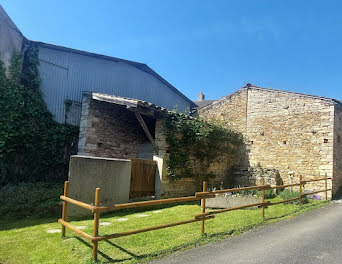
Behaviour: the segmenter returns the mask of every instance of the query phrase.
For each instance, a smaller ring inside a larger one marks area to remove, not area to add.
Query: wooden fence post
[[[265,195],[265,191],[264,187],[263,187],[261,192],[262,196],[262,202],[263,204],[261,208],[263,222],[265,220],[265,216],[264,212],[265,208],[264,209]],[[264,178],[263,176],[261,182],[262,186],[264,186],[265,185]]]
[[[327,173],[325,173],[325,200],[328,200],[328,191],[327,180],[328,176],[327,178]]]
[[[204,199],[202,199],[201,202],[201,212],[204,213],[205,213],[205,204],[206,200]],[[201,233],[203,236],[205,229],[205,220],[202,220],[201,225]],[[203,192],[206,192],[207,190],[207,182],[203,182]]]
[[[299,193],[299,205],[302,205],[302,175],[299,176],[300,178]]]
[[[66,221],[67,215],[67,202],[65,201],[63,201],[62,214],[62,220],[65,221]],[[67,181],[65,181],[64,186],[64,196],[68,197],[68,188],[69,182]],[[65,237],[66,228],[63,224],[62,227],[62,237]]]
[[[94,211],[94,224],[93,237],[97,237],[98,235],[99,223],[99,219],[100,213],[96,211],[95,213]],[[98,241],[93,241],[93,257],[95,261],[97,261],[98,245]],[[95,206],[99,206],[100,204],[100,188],[96,188],[95,195]]]

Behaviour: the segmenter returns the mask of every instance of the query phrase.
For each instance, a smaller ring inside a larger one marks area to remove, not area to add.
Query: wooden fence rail
[[[73,231],[77,234],[87,239],[93,243],[93,257],[95,261],[97,261],[98,249],[98,242],[104,240],[126,236],[175,226],[197,222],[201,221],[201,233],[204,234],[205,230],[205,221],[214,218],[216,214],[252,207],[257,207],[261,208],[261,215],[264,220],[265,216],[265,209],[269,206],[275,205],[292,201],[299,200],[299,204],[302,204],[302,197],[322,192],[325,192],[325,199],[328,199],[328,191],[332,191],[327,186],[328,176],[316,179],[303,181],[302,176],[300,176],[300,182],[295,184],[279,185],[275,186],[265,185],[262,178],[262,185],[213,191],[207,191],[207,185],[204,181],[202,192],[195,193],[196,196],[175,198],[120,204],[112,206],[100,206],[100,188],[96,188],[95,195],[94,206],[68,197],[68,187],[69,183],[67,180],[64,185],[64,194],[59,197],[63,201],[62,218],[57,221],[62,224],[62,236],[65,237],[65,229],[67,228]],[[129,208],[135,208],[174,203],[194,201],[197,200],[201,200],[201,214],[195,215],[193,219],[154,226],[146,228],[111,234],[103,236],[99,236],[99,221],[101,212],[106,212]],[[206,199],[215,198],[216,194],[232,192],[246,191],[248,190],[257,190],[261,191],[261,202],[235,207],[206,212],[205,207]],[[73,226],[67,222],[67,207],[68,203],[76,205],[89,210],[94,214],[94,223],[93,236],[89,235]],[[299,186],[299,195],[298,197],[276,202],[265,201],[265,190],[276,189],[282,189],[288,187],[294,187]],[[306,183],[318,181],[322,181],[325,180],[325,188],[326,189],[307,193],[302,193],[302,188]]]

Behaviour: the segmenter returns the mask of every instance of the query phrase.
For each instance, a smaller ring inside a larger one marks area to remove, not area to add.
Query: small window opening
[[[252,146],[254,142],[252,141],[250,141],[250,143]]]
[[[98,147],[102,147],[103,145],[103,143],[98,143],[98,145],[97,143]]]
[[[324,139],[324,143],[328,143],[328,139]]]
[[[340,143],[341,143],[341,136],[338,136],[337,138],[337,142]]]
[[[286,145],[287,143],[287,141],[283,141],[283,144]]]

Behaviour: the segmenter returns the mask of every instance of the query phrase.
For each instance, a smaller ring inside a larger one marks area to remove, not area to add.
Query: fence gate
[[[132,159],[131,177],[130,188],[130,196],[129,194],[130,199],[155,195],[155,179],[157,164],[157,162],[152,160],[138,159]]]

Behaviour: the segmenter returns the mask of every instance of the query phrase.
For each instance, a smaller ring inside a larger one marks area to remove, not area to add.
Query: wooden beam
[[[135,116],[136,116],[146,135],[153,146],[154,148],[155,153],[158,155],[159,151],[158,147],[155,142],[150,132],[149,131],[147,126],[140,113],[139,112],[135,112]]]
[[[188,197],[172,198],[156,200],[147,201],[135,202],[131,203],[119,204],[112,206],[108,207],[102,206],[98,206],[94,208],[94,212],[106,212],[123,209],[132,208],[144,207],[156,205],[160,205],[174,203],[179,203],[183,202],[196,201],[202,199],[194,196],[190,196]]]
[[[215,216],[210,216],[212,215],[208,216],[201,216],[194,219],[193,219],[167,224],[155,226],[150,227],[136,230],[128,231],[120,233],[117,233],[109,235],[101,236],[93,238],[94,241],[108,240],[114,238],[122,237],[145,232],[156,230],[171,227],[181,225],[195,222],[207,220],[211,219]]]
[[[71,225],[65,221],[61,219],[59,219],[58,222],[62,224],[64,226],[78,234],[87,239],[91,241],[95,240],[94,239],[93,237],[80,230],[75,227]]]

